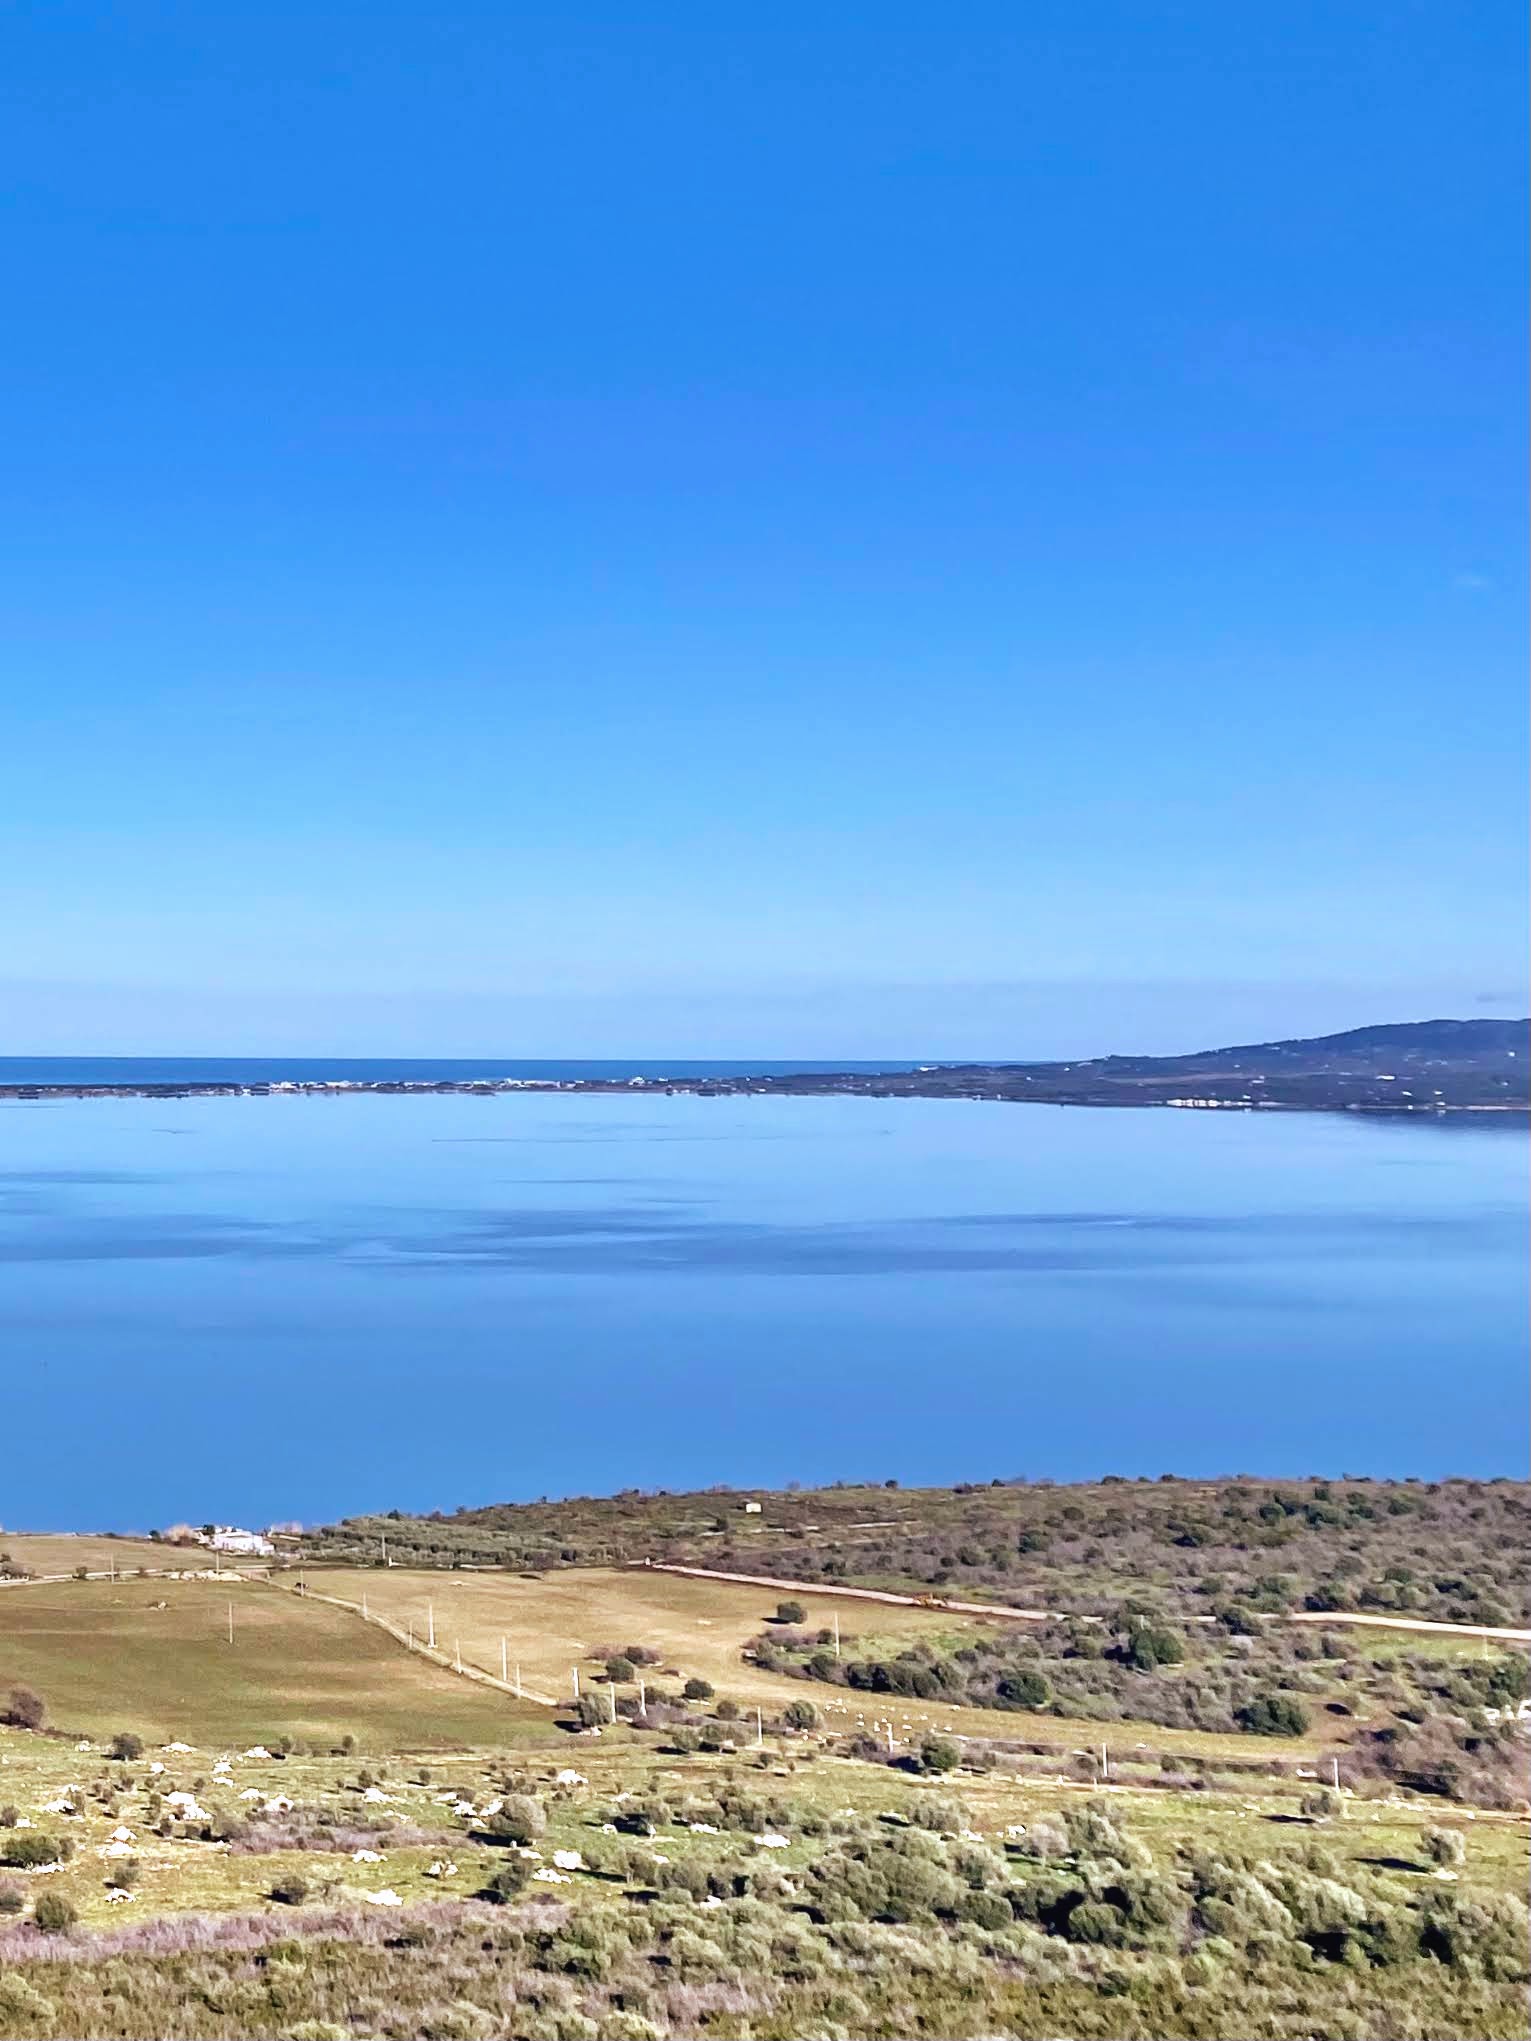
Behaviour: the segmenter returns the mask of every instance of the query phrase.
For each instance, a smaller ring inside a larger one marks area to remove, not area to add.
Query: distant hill
[[[733,1090],[980,1098],[1069,1105],[1264,1108],[1375,1113],[1524,1112],[1531,1101],[1531,1020],[1435,1019],[1364,1027],[1326,1036],[1230,1046],[1174,1056],[1115,1055],[1077,1061],[946,1065],[874,1074],[842,1072],[685,1085],[704,1092]]]
[[[1355,1074],[1426,1068],[1493,1070],[1508,1075],[1531,1060],[1531,1020],[1437,1020],[1368,1026],[1329,1035],[1207,1049],[1179,1056],[1110,1056],[1072,1067],[1166,1075],[1173,1073],[1270,1071]]]

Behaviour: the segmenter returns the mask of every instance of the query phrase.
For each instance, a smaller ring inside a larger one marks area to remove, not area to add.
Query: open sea
[[[316,1521],[367,1508],[429,1509],[612,1488],[896,1477],[905,1481],[1181,1472],[1523,1473],[1526,1423],[1525,1121],[1057,1108],[959,1101],[676,1097],[624,1094],[0,1101],[0,1521],[10,1528],[134,1528],[181,1519]],[[812,1068],[816,1065],[0,1058],[0,1083],[395,1076],[566,1076]]]

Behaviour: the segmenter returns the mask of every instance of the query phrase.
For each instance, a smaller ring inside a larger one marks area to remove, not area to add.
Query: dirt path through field
[[[943,1597],[932,1603],[915,1595],[713,1570],[667,1562],[633,1562],[636,1571],[657,1572],[770,1588],[796,1595],[830,1596],[1010,1621],[1041,1621],[1066,1612],[951,1600]],[[1428,1634],[1439,1634],[1531,1644],[1531,1629],[1461,1624],[1343,1611],[1294,1611],[1266,1618],[1333,1627],[1365,1627]]]

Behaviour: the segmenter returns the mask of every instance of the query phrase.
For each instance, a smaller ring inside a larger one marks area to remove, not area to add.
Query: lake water
[[[1525,1431],[1524,1124],[1361,1121],[1350,1116],[1075,1110],[958,1101],[525,1095],[15,1102],[0,1107],[0,1518],[10,1526],[139,1526],[182,1518],[317,1520],[368,1507],[431,1508],[620,1487],[872,1477],[917,1480],[1182,1472],[1521,1472]]]

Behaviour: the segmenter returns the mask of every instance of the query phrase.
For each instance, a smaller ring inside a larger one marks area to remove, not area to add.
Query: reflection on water
[[[1515,1472],[1523,1421],[1522,1122],[1057,1110],[964,1102],[522,1096],[79,1102],[12,1106],[0,1120],[0,1323],[10,1425],[68,1451],[14,1454],[4,1512],[11,1524],[322,1515],[373,1505],[434,1507],[574,1489],[871,1475],[904,1479],[1177,1471]]]

